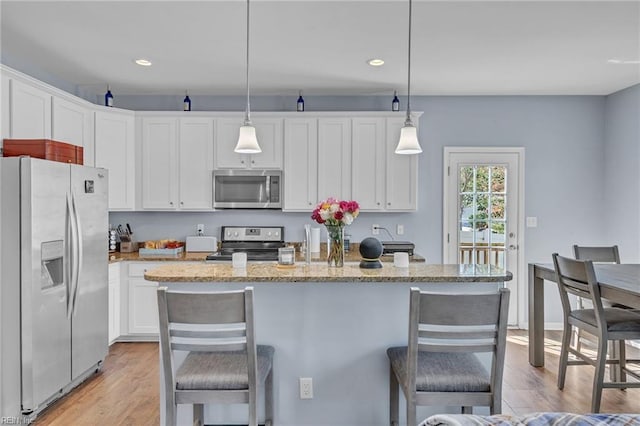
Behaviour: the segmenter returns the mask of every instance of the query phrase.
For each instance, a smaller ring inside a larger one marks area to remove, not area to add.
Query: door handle
[[[83,259],[83,252],[82,227],[81,222],[76,203],[76,197],[72,192],[72,204],[75,217],[76,227],[76,245],[77,255],[75,259],[76,263],[76,267],[75,288],[73,302],[73,314],[74,316],[77,309],[77,297],[79,289],[79,279],[81,275],[82,271]]]
[[[509,250],[516,250],[518,249],[518,245],[514,245],[512,244],[508,246]]]

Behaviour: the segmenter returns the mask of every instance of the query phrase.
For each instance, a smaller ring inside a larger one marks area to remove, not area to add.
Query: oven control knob
[[[267,235],[269,238],[272,234],[272,232],[270,231],[269,232],[268,230]]]
[[[236,233],[235,231],[233,235],[236,237],[238,237],[239,234],[236,230]]]
[[[274,235],[277,236],[275,237],[279,236],[279,232],[277,231],[276,230]]]

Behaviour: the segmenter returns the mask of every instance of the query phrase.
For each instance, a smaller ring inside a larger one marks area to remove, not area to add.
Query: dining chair
[[[599,412],[602,392],[603,388],[620,388],[640,387],[640,383],[626,381],[627,374],[640,381],[640,376],[627,368],[626,364],[632,360],[626,360],[625,351],[625,340],[640,339],[640,314],[631,310],[612,307],[603,307],[599,287],[591,260],[581,261],[563,257],[554,252],[552,256],[563,310],[563,332],[558,375],[558,389],[564,389],[567,365],[593,365],[595,369],[592,394],[591,411],[595,413]],[[570,346],[572,327],[581,328],[597,338],[597,347],[595,359],[581,351]],[[620,373],[620,381],[604,382],[605,364],[615,364],[619,366]],[[590,300],[593,309],[572,309],[569,300],[569,294]],[[619,348],[617,359],[606,359],[608,341],[617,341]],[[578,360],[568,360],[569,354],[574,355]]]
[[[410,289],[408,346],[388,348],[387,353],[390,363],[390,425],[399,425],[399,387],[403,391],[406,401],[407,425],[416,426],[416,405],[447,406],[461,406],[463,413],[472,413],[472,406],[489,406],[492,414],[501,412],[501,396],[506,340],[509,294],[509,290],[505,288],[491,294],[448,294],[421,292],[419,288]],[[478,353],[491,353],[490,368],[486,368],[478,357]]]
[[[620,264],[619,250],[617,245],[609,246],[583,246],[573,245],[574,258],[577,260],[590,260],[596,263],[611,263]],[[581,350],[581,343],[584,337],[581,329],[576,329],[573,336],[574,337],[577,350]],[[579,309],[591,308],[590,302],[582,298],[578,297],[576,302]],[[609,301],[603,300],[603,307],[611,307],[611,306],[629,309],[628,307],[617,303],[612,305]],[[612,355],[618,354],[614,344],[610,345],[610,351]]]
[[[166,418],[167,426],[176,426],[178,404],[193,404],[194,425],[203,425],[204,404],[249,404],[249,426],[257,426],[257,411],[258,389],[264,386],[265,410],[265,425],[273,424],[273,363],[274,347],[265,345],[256,345],[254,329],[253,288],[249,287],[239,291],[211,292],[198,292],[170,291],[165,287],[160,287],[157,294],[160,324],[160,346],[164,379]],[[175,351],[189,351],[181,365],[176,365]]]

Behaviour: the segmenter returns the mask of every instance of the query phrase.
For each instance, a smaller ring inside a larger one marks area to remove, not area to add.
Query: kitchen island
[[[249,285],[254,287],[254,302],[257,342],[274,346],[275,424],[329,426],[388,425],[389,407],[389,374],[386,347],[406,344],[408,332],[409,287],[418,287],[426,291],[451,292],[494,292],[512,278],[511,273],[489,265],[436,265],[412,262],[408,268],[396,268],[391,263],[378,270],[363,270],[355,263],[346,263],[343,268],[328,267],[325,263],[296,264],[294,268],[280,268],[274,263],[249,263],[246,269],[234,269],[230,264],[184,264],[173,262],[145,272],[145,278],[173,289],[195,291],[236,290]],[[205,408],[206,424],[233,424],[246,422],[246,406],[211,406]],[[313,400],[300,400],[298,382],[300,377],[311,377],[313,381]],[[437,412],[457,412],[455,407],[419,407],[418,416],[424,417]],[[180,405],[178,413],[179,424],[188,423],[191,415],[190,407]]]

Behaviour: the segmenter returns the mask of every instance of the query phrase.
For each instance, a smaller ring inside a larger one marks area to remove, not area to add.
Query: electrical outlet
[[[371,231],[372,235],[379,235],[379,225],[377,224],[373,224],[372,227]]]
[[[197,224],[197,235],[204,235],[204,224]]]
[[[312,378],[308,377],[308,378],[299,377],[299,383],[300,399],[312,399],[313,397],[313,389]]]
[[[403,235],[404,233],[404,225],[400,224],[397,224],[396,230],[396,234],[399,235]]]

